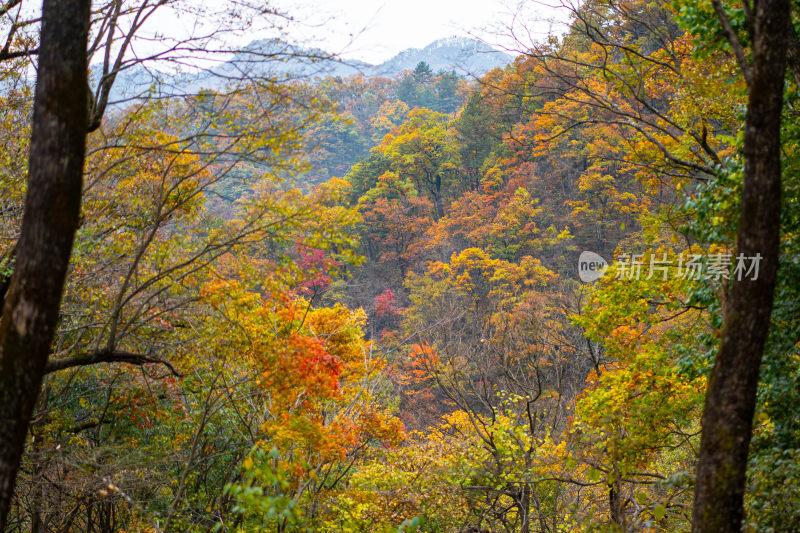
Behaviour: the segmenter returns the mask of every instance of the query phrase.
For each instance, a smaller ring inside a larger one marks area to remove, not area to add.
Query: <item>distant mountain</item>
[[[292,78],[319,78],[331,76],[346,76],[366,71],[374,67],[370,64],[355,60],[338,60],[331,54],[323,50],[298,46],[276,39],[265,39],[251,42],[235,54],[232,58],[207,74],[229,79],[234,79],[244,76],[260,77],[269,76],[284,76]]]
[[[435,41],[421,49],[411,48],[403,51],[387,61],[372,68],[370,74],[391,77],[395,76],[406,70],[412,70],[421,61],[426,62],[434,72],[441,70],[449,71],[454,70],[458,73],[464,75],[480,76],[496,67],[503,67],[513,60],[512,56],[497,50],[478,40],[465,37],[454,36]]]
[[[157,85],[157,91],[163,95],[185,94],[204,89],[217,90],[234,81],[246,76],[259,77],[272,76],[293,78],[314,79],[332,76],[343,77],[360,73],[368,77],[396,77],[406,70],[413,70],[419,62],[425,61],[434,72],[451,71],[467,76],[481,76],[493,68],[505,66],[513,60],[513,56],[497,50],[476,39],[454,36],[435,41],[421,49],[411,48],[376,66],[357,60],[340,59],[322,50],[296,46],[277,39],[254,40],[236,53],[231,59],[213,68],[188,74],[172,75],[157,72],[140,64],[118,73],[111,97],[112,102],[122,102],[144,96],[153,84]],[[99,78],[100,66],[94,66],[91,78],[94,86]]]
[[[499,51],[476,39],[454,36],[435,41],[421,49],[409,48],[381,64],[373,65],[357,60],[338,59],[319,49],[298,47],[278,40],[259,40],[251,42],[230,60],[214,70],[215,74],[230,78],[239,75],[259,75],[270,74],[312,78],[331,76],[345,76],[361,73],[369,77],[396,77],[406,70],[412,70],[421,62],[426,62],[434,72],[455,70],[458,74],[481,76],[493,68],[505,66],[513,60],[512,56]]]

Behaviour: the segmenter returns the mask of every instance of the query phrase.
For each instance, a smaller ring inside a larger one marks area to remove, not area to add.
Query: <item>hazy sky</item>
[[[509,38],[498,35],[498,28],[512,23],[521,5],[513,0],[274,0],[273,5],[296,15],[298,20],[308,22],[296,25],[291,33],[301,39],[312,40],[316,45],[333,52],[342,52],[345,57],[361,59],[373,63],[380,62],[409,47],[422,47],[434,40],[452,35],[474,34],[493,44],[514,47]],[[523,2],[523,14],[517,17],[517,30],[523,25],[536,28],[537,39],[548,32],[550,26],[545,20],[564,16],[561,12],[532,1]]]
[[[520,49],[519,42],[530,43],[531,39],[540,39],[552,31],[563,32],[563,22],[566,18],[566,11],[548,6],[582,1],[578,0],[262,0],[244,0],[256,5],[273,7],[296,18],[284,36],[300,44],[318,47],[344,57],[379,63],[410,47],[422,47],[437,39],[454,35],[472,35],[490,44],[513,51]],[[179,40],[195,33],[199,18],[169,10],[160,10],[147,24],[146,38],[136,44],[138,50],[149,54],[161,48],[159,41],[163,37]],[[280,35],[263,27],[236,34],[235,45],[242,45],[255,39],[272,38]],[[238,3],[231,0],[185,0],[184,4],[203,6],[211,10],[225,11],[235,7]],[[21,8],[29,14],[38,12],[39,2],[32,0]],[[518,39],[508,38],[512,26]],[[213,27],[214,21],[206,18],[202,23]]]

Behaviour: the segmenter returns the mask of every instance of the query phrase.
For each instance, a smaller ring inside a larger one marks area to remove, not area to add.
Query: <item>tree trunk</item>
[[[618,473],[615,468],[615,480],[609,484],[609,515],[611,522],[617,526],[620,530],[625,531],[624,517],[622,511],[621,488],[621,484]]]
[[[0,320],[0,459],[0,530],[4,530],[14,489],[15,478],[24,449],[28,425],[40,390],[43,374],[57,323],[64,283],[79,215],[88,114],[87,56],[86,51],[91,0],[44,0],[37,83],[34,104],[27,193],[15,268]]]
[[[702,423],[702,436],[695,491],[693,531],[699,533],[728,533],[740,531],[743,517],[743,498],[748,450],[751,437],[761,359],[769,326],[778,264],[781,196],[780,132],[783,88],[786,65],[786,38],[790,17],[789,0],[760,0],[756,5],[751,77],[744,143],[745,170],[738,238],[738,252],[747,257],[762,256],[757,280],[733,279],[725,312],[720,347],[709,381]]]
[[[520,533],[530,533],[530,508],[531,488],[528,483],[523,483],[520,488],[520,496],[518,505],[520,512],[521,520]]]
[[[434,200],[435,210],[435,216],[437,221],[444,216],[443,202],[441,188],[442,190],[442,178],[440,174],[437,174],[435,178]]]

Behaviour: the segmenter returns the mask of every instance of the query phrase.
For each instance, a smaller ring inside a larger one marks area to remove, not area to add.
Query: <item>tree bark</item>
[[[44,0],[37,82],[34,104],[28,180],[25,207],[14,272],[0,319],[0,484],[0,530],[4,530],[14,489],[15,479],[24,449],[28,426],[41,386],[43,374],[57,323],[65,278],[79,216],[88,114],[87,54],[86,50],[91,0]]]
[[[695,490],[693,531],[699,533],[728,533],[741,531],[748,448],[751,439],[760,364],[770,322],[779,257],[779,246],[781,195],[781,142],[780,137],[787,41],[790,17],[790,2],[786,0],[759,0],[756,4],[750,84],[744,143],[745,172],[738,235],[738,252],[747,257],[762,256],[757,279],[733,279],[723,321],[720,346],[709,381],[702,423],[702,436]]]
[[[617,526],[622,530],[624,530],[624,526],[621,507],[621,503],[620,484],[618,480],[616,480],[610,484],[609,491],[609,510],[611,522]]]
[[[531,505],[530,501],[531,497],[531,486],[527,483],[523,483],[520,487],[520,496],[518,502],[521,520],[520,533],[530,533],[530,526],[531,522],[530,517],[530,509]]]

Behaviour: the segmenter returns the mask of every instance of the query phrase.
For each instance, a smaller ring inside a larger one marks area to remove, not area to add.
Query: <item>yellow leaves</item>
[[[469,416],[464,410],[457,410],[442,416],[442,421],[441,430],[446,432],[451,429],[456,431],[461,434],[465,433],[469,433],[472,429]]]
[[[402,422],[396,417],[384,411],[370,411],[361,414],[357,421],[361,440],[376,440],[381,442],[385,446],[397,446],[404,442],[407,437]]]
[[[598,193],[607,190],[613,190],[613,184],[615,180],[613,176],[606,174],[602,174],[598,172],[589,172],[582,174],[578,181],[578,187],[581,192],[588,192],[590,191]]]
[[[313,189],[311,197],[315,203],[331,208],[336,207],[343,203],[350,193],[352,186],[348,181],[342,178],[333,177],[329,180]]]
[[[497,165],[493,165],[485,171],[483,175],[482,186],[483,190],[488,193],[499,190],[505,182],[505,178],[503,169]]]
[[[501,298],[513,294],[517,295],[526,288],[543,286],[555,280],[555,274],[542,266],[539,260],[528,256],[523,257],[518,264],[498,259],[491,258],[484,250],[477,248],[467,248],[461,252],[453,255],[448,269],[444,269],[443,264],[432,264],[429,270],[429,274],[449,277],[454,287],[469,293],[484,293]]]
[[[558,233],[556,239],[562,241],[566,241],[574,238],[574,235],[572,235],[568,226]]]
[[[380,136],[381,133],[385,133],[400,125],[405,119],[410,109],[408,105],[401,101],[397,100],[386,100],[380,107],[376,115],[371,120],[371,126],[376,130],[376,134]]]

